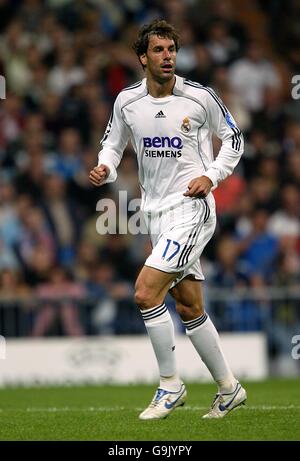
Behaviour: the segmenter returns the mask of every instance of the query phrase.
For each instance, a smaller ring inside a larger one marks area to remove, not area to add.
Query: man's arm
[[[98,187],[104,184],[106,179],[109,177],[110,172],[109,168],[105,165],[101,164],[101,165],[95,167],[91,170],[89,174],[89,178],[92,184]]]
[[[206,197],[210,191],[213,186],[213,184],[211,180],[207,177],[203,175],[202,176],[195,178],[194,179],[190,181],[187,191],[183,194],[185,196],[196,197]]]
[[[206,106],[207,112],[207,120],[209,124],[209,128],[222,140],[222,145],[216,159],[210,165],[206,172],[201,177],[195,178],[189,183],[185,196],[200,196],[205,197],[213,188],[217,187],[219,181],[226,179],[232,172],[236,166],[243,152],[244,144],[243,137],[233,118],[218,96],[210,89],[206,94],[207,102]]]
[[[207,104],[206,106],[209,126],[212,130],[222,142],[222,145],[216,158],[210,165],[205,174],[211,181],[215,188],[219,182],[230,176],[240,159],[244,149],[244,143],[243,136],[234,119],[219,97],[215,94],[213,90],[209,89],[207,93]]]
[[[105,132],[101,142],[102,148],[98,155],[98,165],[90,171],[89,178],[93,185],[98,186],[115,181],[117,177],[117,168],[122,158],[124,150],[128,142],[129,136],[129,130],[123,119],[120,104],[120,97],[118,96],[115,102],[112,113]]]

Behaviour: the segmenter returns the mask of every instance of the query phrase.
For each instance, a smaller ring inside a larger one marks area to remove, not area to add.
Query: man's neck
[[[148,91],[151,96],[155,98],[162,98],[173,94],[173,86],[174,88],[176,77],[175,79],[175,75],[171,80],[167,81],[168,82],[161,83],[149,78],[147,78],[147,83]]]

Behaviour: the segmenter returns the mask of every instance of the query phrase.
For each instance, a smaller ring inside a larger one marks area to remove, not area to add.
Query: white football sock
[[[177,392],[180,388],[181,382],[176,372],[175,347],[175,343],[174,326],[168,310],[164,303],[149,309],[141,311],[143,319],[155,353],[158,364],[160,376],[160,387],[167,390]]]
[[[191,321],[183,321],[187,334],[199,355],[207,367],[215,381],[218,385],[220,393],[229,393],[233,391],[236,385],[237,380],[234,377],[231,371],[224,355],[221,347],[219,335],[214,325],[206,313],[201,316]]]
[[[160,376],[160,383],[159,387],[165,390],[167,390],[173,392],[177,392],[180,390],[182,382],[177,374],[174,375],[170,377],[166,377]]]

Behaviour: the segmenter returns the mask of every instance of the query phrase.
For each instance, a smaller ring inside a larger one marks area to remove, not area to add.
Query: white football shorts
[[[196,280],[205,280],[200,262],[200,257],[205,247],[213,235],[216,227],[216,220],[215,201],[211,192],[205,199],[185,197],[180,205],[175,207],[171,207],[167,210],[156,214],[145,214],[145,219],[151,239],[152,249],[152,254],[145,260],[145,265],[155,268],[168,273],[178,273],[178,276],[171,286],[173,287],[188,275],[193,275]]]

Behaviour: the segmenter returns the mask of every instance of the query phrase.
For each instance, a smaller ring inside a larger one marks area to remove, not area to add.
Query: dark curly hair
[[[133,49],[137,55],[139,57],[147,52],[149,41],[150,35],[156,35],[163,38],[168,38],[174,40],[176,50],[177,52],[180,46],[179,39],[179,35],[173,26],[165,21],[166,20],[157,19],[148,24],[145,25],[140,29],[138,37],[136,41],[133,45]]]

